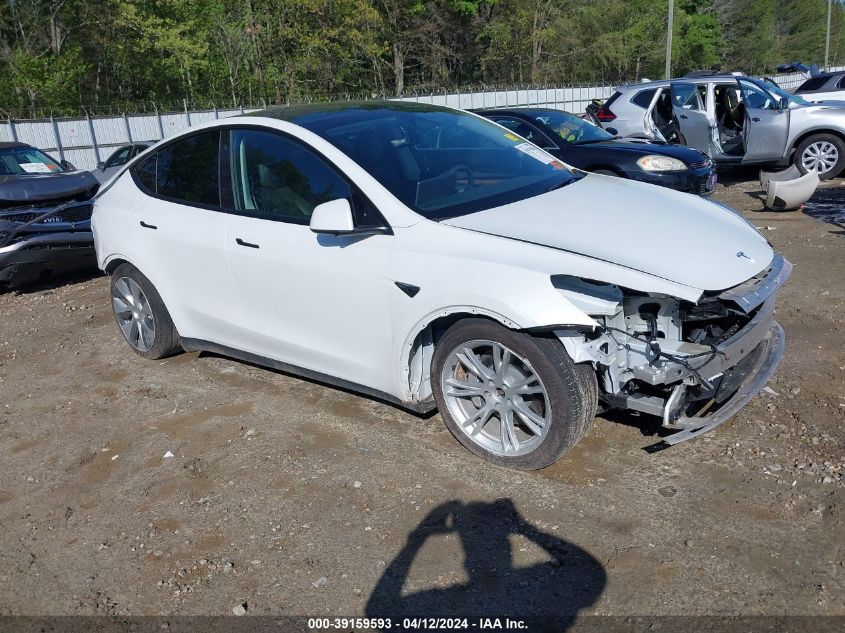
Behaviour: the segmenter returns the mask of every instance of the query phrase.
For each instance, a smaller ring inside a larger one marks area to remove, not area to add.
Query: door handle
[[[688,119],[688,116],[684,114],[681,114],[679,117],[679,118],[684,119]]]
[[[150,229],[155,230],[158,228],[157,226],[150,224],[145,223],[147,222],[141,221],[140,222],[140,226]]]
[[[258,244],[246,242],[240,238],[236,238],[236,243],[241,246],[257,249],[261,247]]]
[[[750,119],[754,122],[760,122],[760,118],[756,117],[753,117]]]

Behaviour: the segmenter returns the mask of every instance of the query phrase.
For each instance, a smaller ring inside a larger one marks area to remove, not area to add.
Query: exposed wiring
[[[702,385],[709,389],[713,389],[712,383],[701,375],[700,371],[707,365],[720,355],[727,358],[725,354],[719,350],[715,344],[710,344],[710,351],[681,357],[670,353],[664,352],[654,338],[646,337],[631,333],[621,329],[609,326],[602,326],[602,330],[617,332],[646,344],[648,348],[657,358],[661,357],[678,364],[686,369],[700,381]],[[707,360],[696,368],[692,367],[688,361],[694,359],[710,355]]]

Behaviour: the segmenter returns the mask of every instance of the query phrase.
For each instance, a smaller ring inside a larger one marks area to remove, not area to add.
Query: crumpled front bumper
[[[54,273],[78,271],[87,268],[96,269],[96,261],[92,233],[89,229],[88,230],[64,231],[31,233],[22,237],[13,243],[0,248],[0,285],[26,283]]]
[[[686,419],[689,424],[687,428],[664,438],[659,442],[645,448],[651,453],[699,436],[718,427],[738,412],[756,395],[763,389],[776,370],[784,353],[785,337],[782,328],[776,321],[772,321],[760,341],[750,354],[754,356],[753,364],[745,370],[745,377],[736,392],[714,412],[700,417]]]

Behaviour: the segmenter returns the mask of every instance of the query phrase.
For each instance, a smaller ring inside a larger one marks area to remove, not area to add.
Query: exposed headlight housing
[[[654,155],[648,155],[639,159],[637,163],[639,167],[647,171],[654,171],[658,172],[669,171],[686,171],[688,168],[686,164],[679,160],[668,156]]]

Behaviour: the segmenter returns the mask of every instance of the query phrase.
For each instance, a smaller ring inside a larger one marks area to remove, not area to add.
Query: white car
[[[150,148],[124,169],[96,198],[93,225],[99,267],[112,276],[111,299],[119,328],[136,353],[153,360],[183,350],[207,350],[355,390],[422,413],[438,408],[451,433],[468,449],[498,464],[529,469],[550,465],[585,434],[599,404],[657,415],[674,433],[664,438],[663,447],[694,437],[724,422],[762,388],[783,354],[783,332],[773,319],[774,295],[792,268],[744,218],[719,204],[659,187],[575,170],[501,126],[468,112],[413,103],[355,102],[274,109],[199,126]]]

